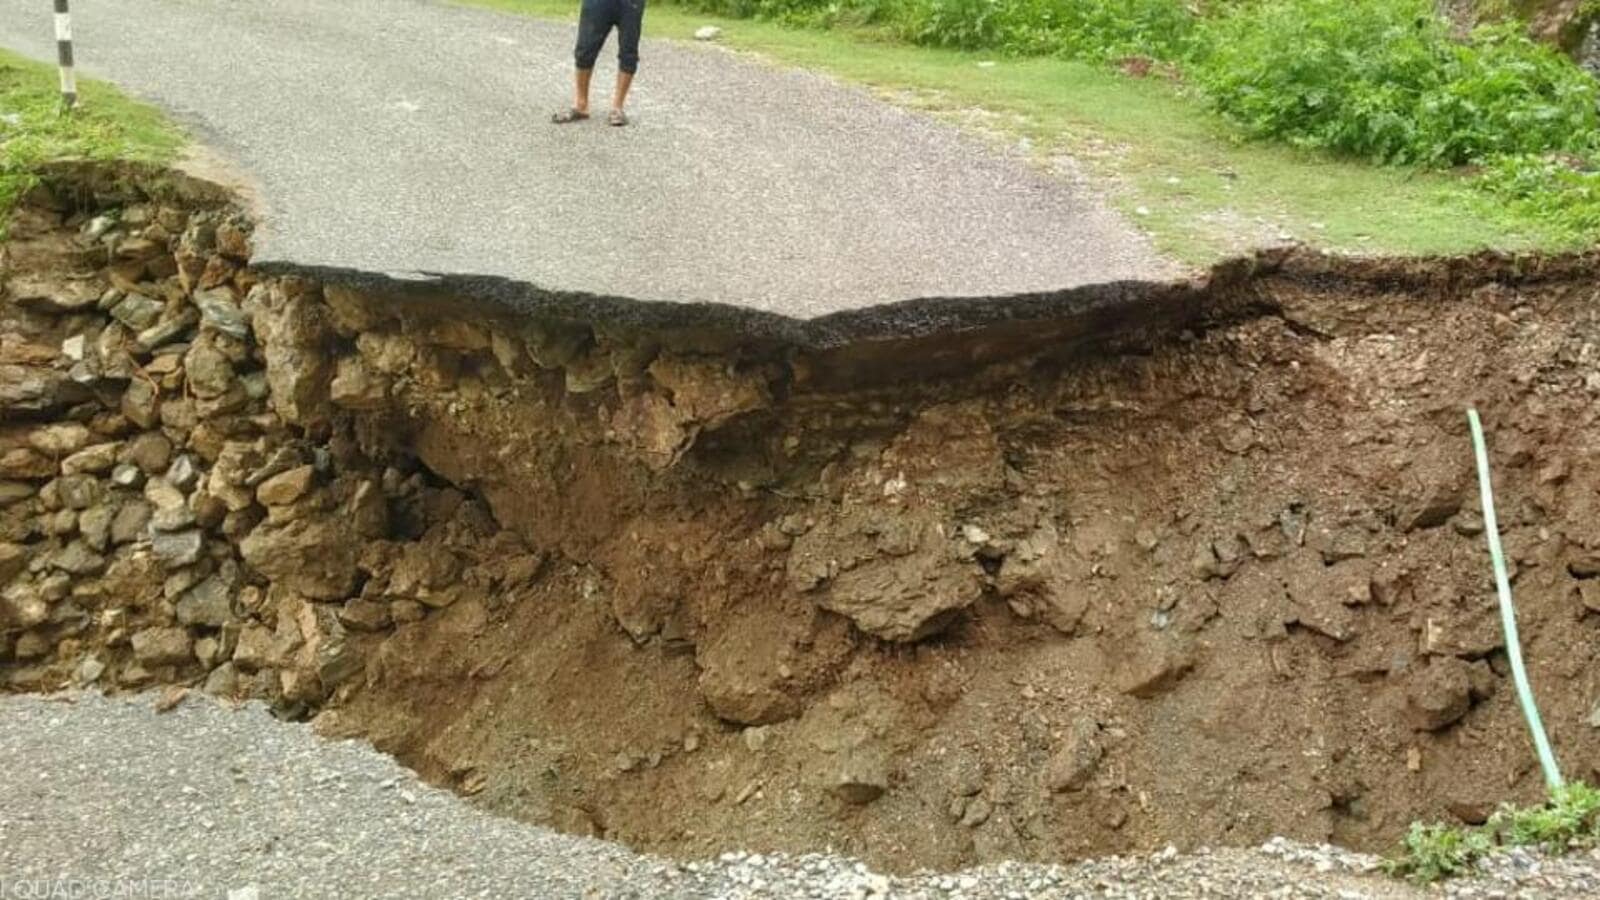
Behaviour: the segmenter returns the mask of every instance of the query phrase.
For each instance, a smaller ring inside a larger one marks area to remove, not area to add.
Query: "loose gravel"
[[[303,725],[277,722],[257,703],[235,709],[203,696],[191,696],[170,712],[158,713],[151,696],[113,697],[87,694],[0,697],[0,900],[49,897],[210,897],[245,900],[285,897],[856,898],[1146,898],[1269,897],[1275,898],[1600,897],[1600,854],[1552,860],[1524,850],[1496,856],[1478,877],[1423,891],[1380,875],[1375,857],[1276,839],[1256,848],[1104,858],[1064,867],[1006,863],[955,873],[889,877],[840,856],[727,854],[711,861],[679,862],[644,856],[604,841],[564,835],[492,815],[434,787],[364,743],[324,741]]]

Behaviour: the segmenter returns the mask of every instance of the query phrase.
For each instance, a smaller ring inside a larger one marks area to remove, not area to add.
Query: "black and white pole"
[[[54,0],[54,19],[60,71],[60,82],[64,106],[69,109],[75,106],[77,98],[77,92],[73,61],[73,54],[68,0]]]

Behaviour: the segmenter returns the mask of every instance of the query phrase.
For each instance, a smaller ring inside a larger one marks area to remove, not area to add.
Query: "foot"
[[[576,107],[572,107],[565,110],[558,111],[552,115],[551,120],[553,124],[566,124],[573,123],[585,120],[589,118],[587,111]]]
[[[607,121],[610,126],[620,127],[628,124],[628,119],[625,113],[620,109],[613,109],[608,113]]]

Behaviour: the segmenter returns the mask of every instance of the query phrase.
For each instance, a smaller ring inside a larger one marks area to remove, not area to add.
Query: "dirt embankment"
[[[33,197],[4,248],[0,336],[0,676],[11,689],[184,683],[229,696],[258,696],[333,733],[364,735],[429,776],[510,814],[663,852],[836,848],[900,870],[1012,858],[1052,860],[1168,844],[1250,844],[1273,834],[1383,847],[1415,816],[1479,819],[1501,799],[1532,800],[1541,789],[1508,680],[1472,481],[1463,407],[1475,403],[1487,419],[1531,673],[1559,750],[1576,777],[1600,763],[1591,709],[1600,697],[1600,469],[1595,460],[1600,328],[1595,259],[1361,263],[1294,256],[1168,292],[1146,326],[1090,336],[1059,323],[829,351],[515,318],[444,296],[372,294],[248,269],[249,223],[204,190],[75,182]]]

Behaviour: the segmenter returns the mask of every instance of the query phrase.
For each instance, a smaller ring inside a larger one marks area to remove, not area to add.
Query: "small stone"
[[[144,629],[133,634],[130,641],[136,660],[149,665],[169,665],[187,663],[192,658],[192,642],[187,630],[177,627],[156,627]]]
[[[149,520],[150,529],[154,532],[176,532],[188,529],[197,524],[197,519],[192,509],[187,504],[157,509]]]
[[[48,478],[57,472],[57,465],[53,459],[31,449],[18,447],[0,455],[0,477],[11,479],[41,479]]]
[[[65,509],[40,518],[41,528],[48,534],[56,536],[66,536],[74,534],[77,530],[78,515],[75,510]]]
[[[347,601],[338,613],[338,620],[351,630],[368,631],[379,631],[389,626],[391,620],[389,607],[382,603],[357,597]]]
[[[90,446],[67,457],[62,462],[62,473],[69,475],[89,473],[98,475],[108,472],[115,464],[116,456],[120,445],[117,441]]]
[[[402,599],[394,601],[389,605],[390,616],[395,623],[409,623],[420,622],[425,618],[426,610],[421,604],[415,601]]]
[[[274,476],[261,483],[256,492],[257,500],[268,507],[289,505],[302,498],[310,489],[315,479],[315,468],[309,465],[302,465]]]
[[[117,486],[127,488],[139,488],[143,481],[144,474],[139,467],[131,463],[119,463],[111,471],[111,481]]]
[[[88,685],[97,681],[105,671],[107,665],[94,656],[88,656],[81,661],[74,671],[73,680],[79,685]]]
[[[13,650],[14,656],[20,660],[38,659],[48,654],[51,644],[45,634],[35,631],[25,633],[18,638]]]
[[[212,696],[225,697],[234,696],[238,690],[238,671],[233,662],[229,661],[215,667],[207,677],[202,688],[204,692]]]
[[[122,399],[120,408],[124,416],[141,428],[148,429],[154,428],[160,421],[160,393],[156,385],[151,382],[136,378],[129,382]]]
[[[1104,753],[1099,737],[1099,724],[1092,719],[1085,717],[1074,721],[1065,740],[1051,755],[1046,767],[1045,781],[1050,790],[1056,793],[1081,790],[1091,779]]]
[[[100,502],[104,494],[103,488],[92,475],[68,475],[57,479],[54,483],[62,505],[75,510],[83,510]]]
[[[139,346],[147,350],[154,350],[176,340],[192,329],[199,319],[199,312],[191,308],[184,310],[174,317],[164,320],[137,333],[136,341]]]
[[[184,368],[188,383],[196,396],[203,398],[214,398],[222,396],[235,386],[236,378],[233,366],[227,356],[209,342],[198,342],[191,346],[184,357]]]
[[[156,509],[163,510],[181,507],[185,505],[186,501],[184,494],[164,478],[151,478],[144,487],[144,496]]]
[[[722,33],[722,29],[718,26],[706,25],[696,29],[693,35],[696,40],[705,41],[713,41],[720,37]]]
[[[89,279],[72,279],[60,281],[48,281],[18,278],[11,281],[9,288],[12,302],[21,308],[52,315],[65,315],[90,309],[95,306],[101,293],[101,284]]]
[[[34,496],[38,493],[36,488],[32,484],[20,481],[0,480],[0,508],[8,507]]]
[[[29,552],[23,545],[7,542],[0,542],[0,584],[8,583],[26,568],[29,558]]]
[[[135,333],[156,324],[165,306],[160,302],[137,293],[130,293],[110,309],[110,315]]]
[[[25,582],[10,584],[0,596],[10,613],[12,622],[22,628],[28,628],[44,623],[49,617],[49,603],[34,584]]]
[[[91,436],[89,430],[84,425],[74,422],[45,425],[29,433],[28,442],[35,450],[53,458],[62,458],[86,447]]]
[[[200,625],[219,629],[233,621],[231,601],[233,592],[220,576],[213,574],[185,592],[176,604],[176,615],[179,622],[186,625]]]
[[[193,488],[199,476],[199,469],[193,457],[187,454],[181,454],[172,461],[164,476],[167,482],[180,491],[187,493]]]
[[[167,568],[175,568],[190,565],[197,561],[203,548],[204,540],[203,534],[198,529],[168,533],[164,532],[154,532],[151,536],[152,548],[157,558],[162,561]]]
[[[216,666],[222,647],[221,641],[214,637],[207,636],[197,639],[194,643],[194,656],[203,668],[210,670]]]
[[[369,371],[359,356],[342,357],[338,362],[336,373],[330,384],[330,396],[333,403],[347,409],[358,410],[380,409],[387,404],[389,384],[386,376]]]
[[[872,803],[888,791],[889,777],[887,762],[881,753],[872,752],[869,748],[858,748],[850,752],[840,763],[833,776],[830,790],[835,796],[849,804],[862,805]]]
[[[980,796],[972,799],[966,804],[959,823],[966,828],[975,828],[987,822],[992,813],[993,807],[986,799]]]
[[[130,543],[138,539],[144,534],[152,515],[152,507],[144,501],[136,500],[124,504],[118,509],[110,525],[110,539],[113,544],[118,545]]]
[[[251,334],[248,318],[234,298],[232,291],[224,287],[220,287],[197,292],[192,298],[201,315],[201,322],[219,331],[239,339],[249,338]]]
[[[251,253],[249,234],[241,225],[233,221],[225,221],[217,226],[215,234],[217,251],[225,256],[242,262],[248,259]]]
[[[766,747],[771,731],[765,726],[746,727],[742,733],[743,740],[747,749],[752,752],[760,752]]]
[[[1192,668],[1193,660],[1183,653],[1174,649],[1167,648],[1135,654],[1124,662],[1118,678],[1118,686],[1121,691],[1132,696],[1146,699],[1160,695],[1174,688]]]
[[[86,510],[79,516],[78,529],[85,542],[96,551],[103,552],[110,546],[110,538],[111,528],[117,511],[108,505],[97,505]]]
[[[1453,657],[1436,657],[1425,667],[1414,673],[1407,685],[1405,694],[1407,718],[1414,729],[1421,731],[1436,731],[1447,727],[1465,716],[1472,704],[1472,683],[1467,664]]]
[[[145,432],[129,440],[124,446],[119,456],[120,461],[133,464],[147,475],[155,475],[167,469],[170,463],[173,449],[170,441],[159,432]]]
[[[87,349],[87,340],[84,335],[78,334],[64,339],[61,346],[62,355],[74,363],[83,362],[85,358]]]

